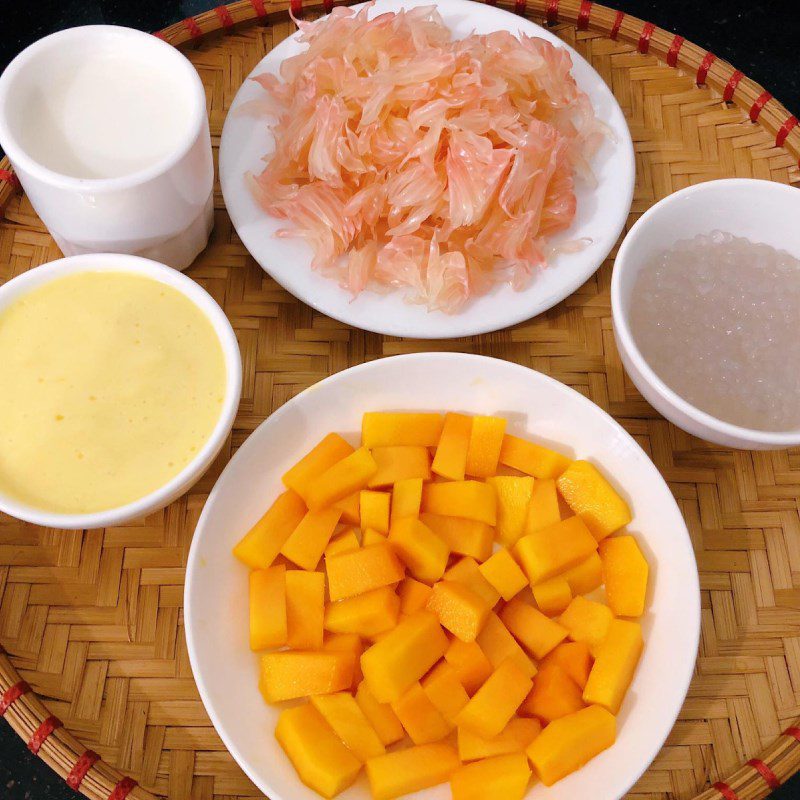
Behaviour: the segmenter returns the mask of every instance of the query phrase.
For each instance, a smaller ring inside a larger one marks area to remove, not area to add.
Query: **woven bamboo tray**
[[[668,481],[688,523],[699,563],[702,592],[702,638],[696,674],[680,717],[663,750],[628,796],[637,799],[751,800],[765,796],[800,767],[800,451],[749,453],[709,445],[674,428],[644,402],[623,373],[611,331],[609,289],[613,258],[582,288],[546,314],[508,330],[470,339],[423,343],[369,334],[328,319],[288,295],[259,268],[240,243],[216,193],[216,225],[210,245],[188,272],[222,304],[237,331],[244,364],[243,398],[231,438],[208,474],[186,495],[161,512],[126,527],[77,532],[43,529],[0,516],[0,712],[31,748],[72,786],[94,800],[232,800],[260,795],[225,750],[202,707],[189,669],[182,620],[184,566],[193,531],[209,490],[232,453],[267,415],[302,389],[345,367],[385,355],[434,349],[479,352],[527,365],[574,387],[617,418],[644,447]],[[638,178],[629,225],[656,200],[689,184],[733,175],[799,183],[800,126],[770,94],[714,55],[653,25],[591,2],[524,0],[500,5],[549,25],[592,63],[613,89],[627,117],[635,141]],[[244,0],[178,23],[157,35],[186,50],[206,85],[213,142],[217,145],[226,111],[243,79],[268,50],[295,30],[285,1]],[[0,282],[61,255],[18,187],[7,161],[0,163]],[[316,14],[322,10],[291,0],[295,13]]]

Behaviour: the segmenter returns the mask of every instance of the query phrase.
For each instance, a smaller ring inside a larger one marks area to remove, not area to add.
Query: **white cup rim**
[[[632,226],[623,240],[615,259],[611,284],[611,302],[614,331],[625,351],[646,382],[673,407],[699,425],[727,437],[767,447],[788,447],[800,444],[800,430],[780,431],[768,431],[749,428],[724,421],[694,406],[673,390],[656,374],[642,354],[631,332],[628,319],[628,311],[622,297],[622,282],[629,252],[650,221],[667,207],[680,202],[688,196],[714,191],[722,185],[731,191],[746,191],[755,187],[797,197],[798,189],[789,185],[761,179],[741,178],[729,178],[708,181],[683,188],[663,198],[648,209]]]
[[[0,142],[13,165],[18,167],[43,183],[72,191],[100,193],[128,189],[140,185],[169,171],[189,152],[201,131],[206,118],[206,101],[205,90],[199,75],[193,65],[180,51],[154,35],[123,26],[109,25],[88,25],[64,29],[37,40],[17,55],[0,75]],[[174,60],[176,70],[182,73],[191,92],[190,119],[179,145],[162,158],[143,168],[120,176],[107,178],[82,178],[66,175],[47,167],[29,155],[14,135],[8,121],[9,108],[8,95],[16,79],[31,61],[49,48],[56,47],[62,42],[97,37],[123,37],[131,41],[136,40],[147,47],[163,48],[166,57]]]

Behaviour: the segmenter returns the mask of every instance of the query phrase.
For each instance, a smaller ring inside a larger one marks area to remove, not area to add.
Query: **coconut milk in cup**
[[[213,223],[213,166],[204,88],[194,67],[179,51],[150,34],[123,27],[99,25],[71,28],[41,39],[19,54],[0,77],[0,143],[7,153],[34,208],[65,255],[99,252],[129,253],[154,259],[183,270],[206,245]]]

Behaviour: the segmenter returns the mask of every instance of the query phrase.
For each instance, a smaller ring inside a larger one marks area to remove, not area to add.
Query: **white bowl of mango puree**
[[[223,311],[206,291],[187,276],[154,261],[128,255],[92,254],[61,259],[27,271],[0,287],[0,511],[43,526],[68,529],[93,528],[119,524],[160,509],[189,489],[209,466],[230,433],[241,393],[241,361],[235,334]]]

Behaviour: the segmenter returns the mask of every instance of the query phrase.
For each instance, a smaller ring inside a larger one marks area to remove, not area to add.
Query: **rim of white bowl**
[[[371,369],[380,361],[417,361],[444,358],[465,361],[465,369],[476,360],[499,362],[514,370],[534,373],[542,379],[576,395],[577,402],[590,406],[609,420],[619,433],[652,467],[664,484],[668,499],[682,523],[685,535],[680,542],[686,549],[694,569],[687,576],[687,591],[691,588],[695,601],[693,618],[686,623],[692,627],[691,634],[692,651],[696,655],[678,684],[681,700],[670,715],[662,736],[640,766],[633,770],[621,797],[630,790],[651,765],[663,746],[680,713],[692,680],[700,642],[701,620],[699,572],[686,521],[663,476],[645,451],[614,417],[576,390],[546,374],[515,362],[489,356],[453,351],[430,351],[389,356],[355,365],[328,376],[318,383],[308,387],[287,401],[263,420],[259,427],[274,417],[282,417],[304,396],[319,389],[321,383],[340,380],[346,375]],[[197,531],[205,524],[225,473],[230,468],[233,458],[226,466],[209,494],[194,531],[186,564],[183,601],[187,650],[194,679],[205,710],[212,722],[213,727],[236,762],[255,785],[261,789],[263,784],[269,793],[278,797],[277,791],[257,776],[223,725],[210,698],[210,693],[201,670],[194,639],[193,612],[190,599],[196,577],[199,552]],[[255,430],[241,448],[246,448]]]
[[[668,206],[680,201],[687,196],[711,191],[722,184],[728,186],[731,191],[746,191],[756,185],[800,200],[800,190],[789,185],[761,179],[737,178],[711,180],[683,188],[663,198],[648,209],[632,226],[622,242],[614,263],[611,285],[611,298],[612,316],[615,333],[646,382],[669,403],[692,420],[720,434],[763,445],[778,447],[790,447],[800,443],[800,430],[788,431],[767,431],[748,428],[724,421],[694,406],[668,386],[653,370],[642,354],[631,332],[628,320],[629,311],[622,299],[622,273],[626,270],[627,257],[636,236],[642,234],[642,229]]]
[[[197,454],[181,471],[162,486],[138,499],[124,505],[94,512],[70,514],[50,511],[28,505],[0,491],[0,510],[16,518],[45,527],[70,530],[100,528],[123,523],[162,508],[182,494],[201,476],[219,452],[232,427],[238,408],[241,393],[242,377],[241,357],[235,333],[223,310],[206,290],[186,275],[161,263],[133,255],[103,253],[72,256],[52,261],[29,270],[0,286],[0,313],[20,296],[39,286],[61,277],[82,272],[127,272],[147,277],[170,286],[178,291],[200,309],[212,325],[222,348],[225,365],[226,385],[222,408],[213,430]]]
[[[98,24],[67,28],[37,40],[17,55],[0,75],[0,141],[13,164],[45,183],[72,191],[108,192],[121,190],[140,185],[169,171],[188,153],[202,130],[206,115],[206,97],[201,78],[192,64],[179,50],[158,37],[139,30],[123,26]],[[134,42],[138,48],[160,50],[166,59],[173,61],[175,72],[181,74],[192,101],[188,124],[180,143],[170,153],[145,167],[120,176],[107,178],[82,178],[68,175],[49,168],[30,156],[14,135],[8,122],[8,96],[16,79],[29,63],[51,48],[58,48],[61,43],[83,39],[102,42],[124,39]]]

